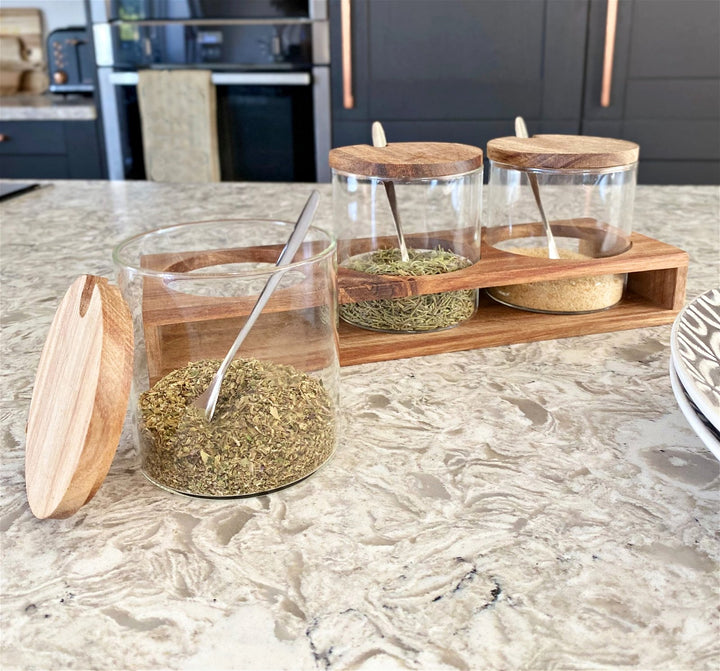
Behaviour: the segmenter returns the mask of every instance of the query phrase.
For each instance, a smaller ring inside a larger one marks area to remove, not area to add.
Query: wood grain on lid
[[[490,160],[520,168],[577,169],[608,168],[633,164],[638,160],[639,147],[636,143],[624,140],[589,136],[551,135],[537,135],[530,138],[504,137],[489,141],[487,147],[487,155]]]
[[[119,441],[125,417],[132,379],[133,337],[132,318],[118,288],[110,285],[105,278],[83,275],[72,284],[57,310],[41,355],[32,396],[27,427],[25,472],[28,501],[33,514],[40,518],[61,518],[71,516],[95,494],[107,474]]]
[[[395,179],[402,179],[444,177],[470,172],[483,166],[483,152],[480,148],[464,144],[433,142],[409,142],[407,143],[391,143],[384,147],[375,147],[368,145],[354,145],[332,149],[329,154],[329,164],[332,169],[349,174]]]

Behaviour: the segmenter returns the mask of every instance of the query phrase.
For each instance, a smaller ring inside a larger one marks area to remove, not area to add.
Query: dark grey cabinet
[[[636,141],[641,146],[639,176],[640,183],[679,183],[720,184],[720,3],[714,0],[621,0],[619,4],[609,107],[601,107],[602,63],[605,44],[606,0],[592,0],[588,20],[588,51],[582,127],[583,134],[616,137]]]
[[[96,122],[91,120],[19,120],[17,121],[0,121],[0,178],[27,179],[99,179],[105,177],[101,157]]]
[[[513,133],[513,117],[522,114],[534,131],[575,133],[579,131],[584,70],[585,37],[588,3],[580,0],[352,0],[352,82],[355,105],[349,110],[343,106],[342,42],[339,0],[330,0],[331,22],[333,121],[333,146],[369,142],[371,121],[382,120],[389,141],[430,140],[463,142],[483,147],[492,137]]]
[[[578,133],[630,139],[641,145],[639,180],[644,183],[720,183],[720,4],[715,0],[619,0],[610,106],[600,106],[607,8],[607,0],[351,0],[353,108],[343,107],[342,41],[339,0],[330,0],[333,146],[370,142],[370,122],[382,120],[389,141],[428,140],[464,142],[484,147],[490,138],[512,134],[514,116],[524,115],[530,132]]]

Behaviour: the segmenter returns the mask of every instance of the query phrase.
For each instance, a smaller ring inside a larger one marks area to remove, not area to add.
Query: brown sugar
[[[558,313],[577,313],[597,311],[611,307],[621,300],[625,284],[626,274],[608,274],[502,286],[487,289],[487,293],[497,301],[512,306],[534,311]],[[535,257],[547,257],[547,249],[543,247],[509,248],[503,250],[511,253]],[[559,249],[560,259],[570,259],[575,260],[592,258],[587,255],[565,249]]]

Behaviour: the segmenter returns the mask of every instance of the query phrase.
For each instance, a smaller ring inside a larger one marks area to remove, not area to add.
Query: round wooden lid
[[[332,149],[329,153],[329,164],[332,169],[349,174],[395,179],[403,179],[445,177],[470,172],[483,166],[483,152],[480,148],[464,144],[433,142],[408,142],[406,143],[390,143],[383,147],[375,147],[368,145],[354,145]]]
[[[34,386],[26,432],[26,490],[31,511],[38,518],[64,518],[73,514],[94,496],[108,472],[119,442],[127,407],[132,379],[133,330],[130,312],[117,287],[111,286],[105,278],[85,275],[78,278],[69,288],[56,312],[42,352]]]
[[[617,139],[588,136],[554,135],[536,135],[530,138],[520,138],[513,136],[494,139],[488,142],[487,155],[490,160],[519,168],[580,169],[607,168],[632,164],[638,160],[639,146],[633,142]]]

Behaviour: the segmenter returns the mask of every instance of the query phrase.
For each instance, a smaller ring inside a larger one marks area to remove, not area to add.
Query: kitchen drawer
[[[706,160],[691,161],[679,160],[651,160],[641,162],[638,174],[638,182],[644,184],[683,184],[706,185],[720,184],[720,161]]]
[[[0,178],[9,179],[67,179],[71,177],[66,156],[62,155],[37,155],[1,155],[0,160]]]
[[[711,161],[720,159],[720,130],[717,120],[673,119],[657,119],[641,120],[627,119],[619,121],[586,121],[583,127],[583,134],[624,139],[636,142],[640,145],[640,161],[647,160],[707,160]]]
[[[10,121],[0,122],[0,135],[4,136],[0,144],[0,156],[23,154],[39,154],[44,155],[65,154],[67,150],[63,125],[63,121],[24,121]]]
[[[634,120],[651,119],[713,120],[717,123],[718,110],[720,110],[720,81],[716,79],[699,78],[687,79],[663,79],[628,80],[625,97],[625,118]]]
[[[0,133],[6,137],[0,144],[0,178],[39,179],[101,179],[106,177],[102,162],[96,122],[87,120],[38,121],[30,120],[16,121],[0,122]]]

